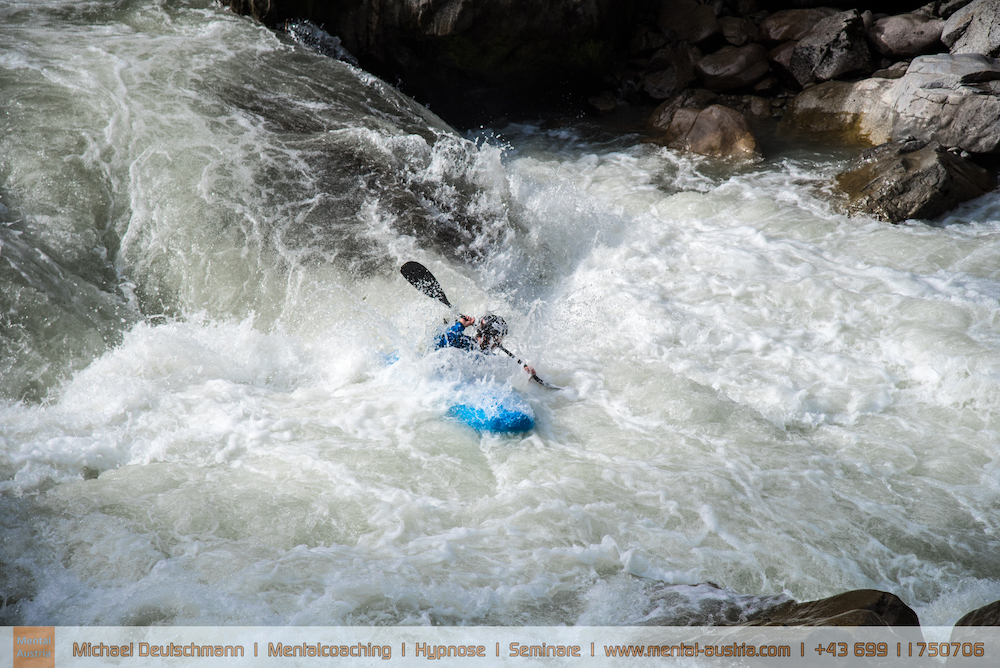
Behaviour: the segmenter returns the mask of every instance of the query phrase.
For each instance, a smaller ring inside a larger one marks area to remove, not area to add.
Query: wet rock
[[[717,91],[727,91],[751,86],[765,77],[770,71],[767,53],[762,45],[751,44],[744,47],[726,49],[702,58],[695,66],[695,72],[707,89]]]
[[[694,0],[677,0],[662,3],[658,21],[659,28],[665,32],[672,31],[680,39],[696,44],[721,34],[722,27],[713,10],[709,5],[699,3]]]
[[[836,11],[828,8],[818,8],[814,9],[791,9],[779,11],[765,18],[760,24],[758,30],[758,41],[769,43],[776,43],[801,40],[819,21],[836,13]]]
[[[847,209],[849,215],[868,215],[887,222],[896,223],[911,219],[933,219],[965,201],[981,196],[995,187],[995,180],[989,172],[957,154],[937,144],[916,140],[904,140],[874,147],[865,151],[836,179],[838,186],[849,198]]]
[[[650,121],[654,129],[660,131],[655,141],[672,148],[718,158],[747,160],[759,158],[761,154],[758,142],[747,120],[741,113],[718,103],[720,99],[715,94],[705,90],[686,91],[657,109]]]
[[[872,72],[872,62],[863,19],[855,9],[830,16],[820,21],[799,41],[794,50],[790,66],[793,74],[800,85],[840,78],[850,75],[866,74]]]
[[[951,16],[943,26],[942,41],[949,46],[952,54],[970,53],[993,57],[1000,55],[1000,4],[993,0],[976,0]]]
[[[751,625],[784,626],[919,626],[918,615],[894,594],[875,590],[856,590],[812,602],[798,603],[790,601],[767,610],[750,620]]]
[[[347,62],[357,67],[358,61],[343,46],[339,37],[332,36],[310,21],[305,20],[286,21],[285,28],[286,32],[297,42],[329,57]]]
[[[892,137],[893,120],[890,96],[897,82],[890,79],[872,78],[854,82],[830,81],[808,88],[795,97],[784,114],[782,125],[785,129],[813,133],[822,133],[833,139],[848,143],[879,144],[890,141]]]
[[[944,21],[915,13],[911,13],[882,18],[876,21],[868,33],[870,42],[879,53],[894,59],[900,59],[943,50],[940,39]]]

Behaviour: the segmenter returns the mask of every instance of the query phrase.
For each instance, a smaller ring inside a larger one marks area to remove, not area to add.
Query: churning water
[[[829,183],[847,155],[786,143],[773,145],[767,161],[733,171],[591,127],[508,126],[465,138],[391,87],[350,65],[326,58],[204,0],[24,0],[0,6],[0,590],[5,624],[695,624],[732,620],[789,597],[805,601],[867,586],[896,593],[929,624],[945,624],[1000,595],[1000,438],[1000,198],[994,194],[970,203],[937,224],[887,225],[840,215]],[[504,314],[512,330],[506,344],[564,390],[547,390],[498,357],[488,372],[519,390],[535,408],[537,429],[523,436],[482,436],[445,417],[463,361],[428,345],[446,318],[489,311]],[[412,288],[397,270],[408,259],[428,265],[458,309],[452,312]]]

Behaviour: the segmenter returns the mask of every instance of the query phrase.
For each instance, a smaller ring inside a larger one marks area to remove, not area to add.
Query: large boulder
[[[676,100],[665,103],[658,108],[651,119],[651,124],[657,133],[653,141],[675,149],[716,158],[743,160],[754,160],[761,156],[760,146],[746,118],[739,112],[717,103],[718,98],[707,90],[684,91]]]
[[[794,50],[791,62],[791,71],[801,85],[841,78],[846,76],[867,74],[872,71],[872,60],[867,41],[865,24],[861,15],[854,9],[823,18],[799,41]]]
[[[695,72],[708,90],[725,91],[749,87],[761,80],[770,72],[768,55],[763,46],[755,43],[743,47],[735,48],[731,47],[704,57],[695,66]]]
[[[879,53],[896,60],[943,50],[940,39],[944,22],[939,19],[916,13],[911,13],[886,17],[877,20],[869,31],[869,40]]]
[[[994,0],[976,0],[953,14],[944,24],[942,34],[942,41],[949,47],[952,54],[972,53],[992,57],[1000,56],[1000,4]]]
[[[890,223],[897,223],[910,219],[933,219],[965,201],[981,196],[995,187],[995,180],[989,172],[938,144],[915,140],[885,144],[868,149],[843,172],[837,176],[837,185],[848,197],[847,212],[851,215],[868,215]]]
[[[897,81],[891,97],[892,112],[895,118],[891,135],[894,140],[910,136],[929,141],[936,141],[945,146],[960,148],[973,153],[1000,153],[1000,60],[970,54],[921,56],[912,61],[905,75]]]
[[[897,79],[874,78],[853,82],[826,82],[803,91],[790,104],[784,120],[785,125],[815,132],[829,132],[843,140],[879,144],[910,137],[979,154],[1000,153],[1000,60],[970,54],[952,55],[941,54],[914,58],[903,76]]]

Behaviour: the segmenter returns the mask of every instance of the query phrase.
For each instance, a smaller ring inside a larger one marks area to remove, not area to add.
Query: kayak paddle
[[[426,267],[416,261],[409,261],[402,266],[400,270],[409,283],[426,295],[440,302],[451,309],[451,305],[438,281]],[[537,383],[549,389],[563,389],[544,380],[532,372],[531,379]],[[503,346],[496,346],[511,358],[516,358],[519,365],[525,364]]]

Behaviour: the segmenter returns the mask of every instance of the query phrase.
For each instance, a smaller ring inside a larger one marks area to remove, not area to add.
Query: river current
[[[842,215],[830,182],[851,154],[797,141],[773,141],[761,163],[726,169],[587,122],[558,127],[526,123],[461,134],[387,84],[349,64],[327,58],[205,0],[24,0],[0,7],[0,621],[35,625],[411,625],[554,625],[709,624],[735,620],[786,599],[811,600],[863,587],[895,592],[929,625],[948,625],[973,608],[1000,598],[1000,438],[1000,195],[965,204],[943,220],[893,226]],[[461,362],[431,348],[432,337],[458,314],[502,313],[511,327],[506,345],[562,390],[545,389],[498,357],[488,373],[517,389],[534,408],[538,426],[523,436],[480,435],[445,416]],[[440,280],[454,311],[414,290],[397,271],[408,259],[424,263]]]

